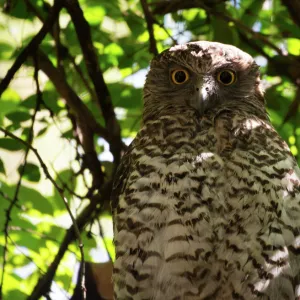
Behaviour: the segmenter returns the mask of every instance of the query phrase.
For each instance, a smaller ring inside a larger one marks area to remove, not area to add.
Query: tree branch
[[[99,188],[104,181],[104,176],[101,169],[101,164],[95,151],[94,142],[94,133],[99,134],[107,140],[109,135],[107,130],[98,124],[89,110],[69,85],[63,75],[64,72],[60,72],[43,53],[39,50],[39,58],[41,69],[49,78],[53,83],[58,91],[62,96],[76,117],[76,125],[80,131],[80,137],[81,143],[85,152],[85,162],[90,171],[93,176],[93,187]]]
[[[65,0],[65,6],[72,19],[83,54],[88,73],[93,83],[96,93],[99,106],[101,107],[102,113],[106,123],[106,127],[110,129],[110,132],[108,141],[110,145],[110,150],[114,157],[114,161],[116,166],[119,164],[122,144],[120,133],[120,127],[117,121],[108,88],[104,80],[102,72],[100,69],[94,46],[93,46],[90,28],[88,23],[84,17],[83,12],[77,0]]]
[[[158,55],[158,51],[156,46],[156,42],[154,34],[153,26],[155,22],[150,11],[146,0],[140,0],[144,14],[146,20],[148,32],[149,34],[150,43],[149,48],[150,54],[151,52],[154,56]]]
[[[156,14],[165,14],[173,12],[184,9],[195,8],[201,8],[205,10],[209,14],[214,15],[224,20],[229,22],[233,22],[239,29],[243,29],[246,32],[250,34],[253,38],[261,40],[264,44],[275,50],[278,54],[283,55],[283,53],[281,49],[267,39],[265,36],[258,32],[253,31],[252,29],[245,25],[239,20],[232,17],[222,12],[217,10],[217,4],[226,1],[218,0],[213,1],[207,0],[196,0],[192,1],[190,0],[186,1],[178,0],[171,1],[160,1],[151,4],[154,6],[153,13]]]
[[[56,271],[60,262],[68,248],[69,244],[77,237],[74,230],[74,223],[68,230],[62,242],[58,252],[56,256],[50,266],[47,272],[40,278],[31,295],[26,300],[37,300],[43,295],[49,292],[51,286],[51,282],[53,281]],[[80,232],[82,231],[84,227],[90,220],[91,215],[95,212],[95,210],[99,204],[105,200],[102,199],[109,198],[111,191],[112,187],[112,183],[111,181],[104,184],[98,194],[97,194],[91,199],[90,203],[80,214],[76,219],[76,223]]]
[[[75,56],[74,58],[69,51],[69,50],[60,40],[57,46],[59,47],[58,51],[63,54],[69,59],[73,66],[75,70],[84,84],[86,88],[90,94],[93,101],[97,100],[96,99],[95,91],[92,89],[89,83],[80,67],[76,64],[75,60]],[[29,10],[33,12],[42,23],[46,22],[45,21],[42,16],[40,12],[38,10],[30,1],[31,0],[25,0],[25,2]],[[55,39],[55,35],[52,29],[51,34]]]
[[[51,11],[49,16],[40,30],[34,37],[27,46],[23,49],[14,62],[11,68],[10,68],[0,84],[0,99],[2,94],[6,89],[10,83],[15,74],[26,60],[29,55],[34,53],[37,48],[58,18],[59,13],[63,6],[65,0],[55,0]]]
[[[3,250],[3,256],[2,273],[0,285],[0,300],[2,297],[2,291],[4,282],[7,253],[8,248],[9,228],[9,223],[11,220],[11,214],[13,209],[17,204],[19,192],[21,187],[23,176],[24,175],[27,162],[27,158],[29,153],[30,147],[32,145],[34,133],[34,126],[36,118],[37,113],[40,109],[40,105],[42,102],[42,97],[39,86],[38,77],[38,67],[36,59],[34,59],[35,63],[35,67],[34,78],[35,82],[36,82],[37,96],[36,104],[34,112],[31,118],[31,124],[26,144],[26,149],[23,164],[19,173],[19,178],[13,198],[6,212],[6,219],[4,227],[5,240]]]
[[[2,198],[10,202],[11,202],[14,200],[7,195],[7,194],[0,190],[0,196],[2,196]],[[17,202],[15,205],[18,209],[23,210],[24,210],[21,205],[20,206]]]
[[[47,179],[49,179],[55,188],[58,192],[63,201],[68,212],[71,218],[73,224],[71,228],[74,233],[71,233],[77,238],[81,255],[81,264],[85,265],[84,264],[84,257],[83,246],[80,234],[80,231],[75,219],[71,211],[67,200],[64,196],[64,192],[62,188],[58,186],[56,182],[50,174],[46,165],[36,149],[32,145],[18,137],[13,134],[5,129],[0,127],[0,131],[2,131],[5,135],[10,137],[14,139],[24,145],[34,153],[38,160],[45,174]],[[53,268],[49,268],[49,270],[46,274],[50,273],[52,275],[49,275],[50,281],[43,282],[41,290],[39,288],[38,292],[34,292],[28,299],[39,299],[40,296],[47,294],[50,289],[51,283],[54,277],[57,268],[60,261],[62,257],[60,251],[59,251],[57,255],[60,259],[55,260],[55,269],[53,272]],[[83,273],[84,275],[84,269],[82,275],[83,280],[82,283],[82,291],[85,296],[84,278]]]
[[[175,12],[179,10],[195,8],[199,8],[199,4],[203,4],[210,8],[212,8],[216,6],[216,5],[227,1],[228,0],[200,0],[196,1],[194,0],[171,0],[173,1],[167,0],[158,0],[160,1],[151,2],[150,4],[153,8],[153,14],[165,15],[166,14]]]
[[[231,22],[238,26],[239,29],[243,29],[244,31],[249,33],[254,39],[258,39],[262,41],[264,44],[268,46],[274,50],[279,54],[283,56],[284,55],[281,49],[267,39],[265,36],[258,32],[253,31],[252,29],[245,25],[239,20],[232,17],[221,12],[211,9],[208,7],[204,5],[200,6],[209,13],[218,17],[226,21]]]
[[[52,82],[60,95],[64,98],[66,102],[76,116],[78,122],[80,122],[81,126],[85,126],[93,132],[104,138],[105,140],[109,140],[109,134],[107,130],[103,127],[99,125],[92,114],[66,81],[66,79],[52,63],[48,58],[43,52],[39,51],[38,54],[39,62],[41,70],[45,73]]]

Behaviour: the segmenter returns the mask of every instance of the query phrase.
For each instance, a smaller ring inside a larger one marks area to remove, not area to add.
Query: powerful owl
[[[152,61],[144,89],[144,106],[142,127],[126,153],[117,172],[113,189],[112,201],[116,254],[113,277],[115,300],[150,300],[250,299],[291,300],[300,299],[300,173],[299,168],[287,145],[276,132],[269,120],[261,87],[258,66],[250,55],[233,46],[214,42],[200,41],[172,47],[159,55]]]

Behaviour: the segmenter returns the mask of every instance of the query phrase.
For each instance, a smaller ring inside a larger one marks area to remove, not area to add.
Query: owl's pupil
[[[186,76],[185,72],[181,71],[177,71],[174,77],[175,77],[176,82],[178,83],[182,83],[186,80]]]
[[[233,75],[229,72],[227,71],[225,71],[221,73],[220,76],[220,81],[225,84],[227,84],[231,83],[233,79]]]

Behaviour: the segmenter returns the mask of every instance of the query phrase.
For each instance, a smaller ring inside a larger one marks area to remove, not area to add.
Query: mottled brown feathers
[[[251,56],[232,46],[207,42],[198,42],[174,47],[162,53],[152,62],[145,86],[144,95],[145,106],[142,127],[123,158],[116,176],[112,198],[116,254],[113,276],[115,299],[154,300],[246,299],[295,300],[300,294],[300,175],[299,168],[288,147],[276,132],[268,120],[258,77],[258,68]],[[169,68],[184,67],[190,72],[191,80],[181,87],[172,85]],[[215,74],[221,69],[231,68],[237,75],[237,82],[228,88],[217,83]],[[197,109],[196,101],[204,101]],[[199,97],[199,87],[203,92]]]

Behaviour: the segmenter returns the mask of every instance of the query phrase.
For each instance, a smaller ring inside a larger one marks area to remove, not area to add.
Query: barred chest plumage
[[[125,179],[114,211],[116,255],[114,275],[116,299],[272,299],[293,299],[300,295],[297,276],[299,269],[300,238],[298,229],[300,224],[299,170],[288,148],[267,121],[241,111],[237,112],[225,111],[214,112],[201,118],[195,114],[195,110],[185,109],[184,113],[164,115],[146,123],[131,146],[127,155],[129,160],[123,169]]]

